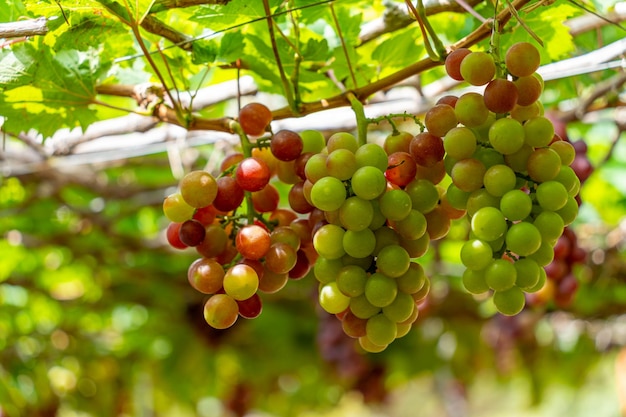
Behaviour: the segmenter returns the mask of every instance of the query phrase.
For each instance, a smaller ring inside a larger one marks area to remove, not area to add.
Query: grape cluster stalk
[[[440,98],[426,114],[418,134],[394,130],[381,144],[360,142],[350,132],[337,132],[326,138],[316,130],[271,132],[272,112],[260,102],[243,106],[235,126],[242,139],[242,152],[225,157],[217,177],[206,171],[191,171],[181,180],[180,190],[164,199],[163,210],[170,223],[167,230],[168,242],[177,249],[194,247],[200,256],[188,269],[188,281],[197,290],[209,296],[203,313],[210,326],[221,329],[232,326],[238,317],[255,318],[263,309],[260,294],[278,292],[289,280],[312,276],[317,280],[319,306],[340,321],[344,333],[354,339],[365,352],[380,352],[410,331],[430,290],[430,279],[419,262],[432,241],[446,237],[452,220],[468,217],[471,231],[459,254],[466,269],[461,279],[467,291],[473,294],[489,293],[497,310],[504,315],[517,315],[525,306],[528,295],[543,289],[547,280],[546,268],[552,263],[562,235],[577,216],[580,180],[572,166],[576,158],[576,147],[559,136],[539,101],[544,82],[538,74],[539,52],[531,43],[521,42],[510,47],[500,63],[489,53],[461,48],[449,53],[444,66],[453,79],[484,87],[483,93],[473,92]],[[276,181],[288,185],[287,203],[281,204]]]

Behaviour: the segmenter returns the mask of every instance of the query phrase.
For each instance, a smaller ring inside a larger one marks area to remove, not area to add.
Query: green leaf
[[[52,135],[56,129],[67,126],[73,127],[79,126],[84,129],[95,120],[95,112],[88,108],[96,95],[95,86],[97,78],[106,68],[98,66],[99,62],[96,53],[86,53],[73,50],[65,50],[53,55],[49,49],[43,49],[35,53],[31,45],[18,48],[22,59],[18,65],[14,59],[0,61],[0,74],[4,74],[2,87],[7,89],[0,98],[0,113],[8,118],[7,130],[13,130],[18,132],[32,128],[36,129],[46,137]],[[21,69],[19,77],[11,78],[5,74],[16,68]]]
[[[192,63],[197,65],[200,64],[210,63],[214,61],[217,55],[218,48],[214,41],[203,39],[195,41],[192,45]]]
[[[262,1],[236,0],[232,0],[225,5],[201,5],[190,19],[201,23],[210,30],[217,31],[221,31],[241,25],[250,22],[262,20],[266,15]],[[269,0],[270,10],[274,10],[281,2],[280,0]]]
[[[86,51],[92,48],[96,45],[105,45],[115,37],[124,34],[127,36],[127,30],[117,21],[106,17],[100,14],[94,14],[92,10],[89,14],[81,13],[72,13],[71,17],[71,25],[64,25],[60,27],[66,29],[58,35],[54,44],[54,49],[57,51],[70,48],[81,51]],[[119,44],[116,43],[118,46],[117,50],[119,54]]]
[[[0,52],[0,89],[8,89],[32,83],[34,75],[34,69],[36,65],[36,61],[37,53],[32,44],[28,43],[23,43],[14,46],[11,50]]]
[[[408,65],[416,60],[417,51],[419,50],[416,44],[416,38],[415,33],[412,29],[405,31],[384,41],[376,47],[372,54],[372,59],[378,61],[382,67],[402,67]]]
[[[21,0],[0,0],[0,22],[11,22],[16,21],[21,18],[25,16],[27,12],[25,7]]]
[[[240,58],[242,53],[245,49],[245,39],[243,35],[240,31],[233,31],[225,34],[222,38],[220,44],[218,56],[220,61],[227,62],[232,62]]]

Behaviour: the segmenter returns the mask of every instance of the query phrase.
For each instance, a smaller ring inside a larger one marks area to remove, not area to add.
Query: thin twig
[[[353,88],[358,88],[358,86],[347,47],[342,31],[337,18],[333,3],[329,3],[329,6],[335,27],[341,43],[343,51],[349,71],[353,84]]]

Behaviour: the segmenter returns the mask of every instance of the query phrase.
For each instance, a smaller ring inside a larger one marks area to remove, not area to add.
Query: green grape
[[[443,139],[444,148],[447,154],[451,157],[459,160],[471,157],[476,150],[476,138],[472,130],[464,126],[459,126],[453,128],[447,132]]]
[[[567,191],[570,196],[575,196],[579,193],[581,184],[580,180],[573,169],[570,166],[562,165],[560,170],[554,180],[560,182],[565,187]]]
[[[474,214],[471,220],[471,229],[478,239],[489,242],[497,239],[505,234],[508,228],[505,217],[499,209],[492,207],[483,207]]]
[[[381,249],[387,246],[392,245],[400,245],[400,235],[394,229],[387,226],[382,226],[375,230],[376,242],[376,246],[373,254],[377,256]]]
[[[539,116],[544,114],[543,107],[540,101],[537,100],[527,105],[523,105],[519,103],[519,95],[518,98],[518,103],[513,109],[510,113],[510,117],[521,122],[528,120],[533,117]]]
[[[536,284],[532,287],[524,290],[529,293],[533,293],[538,291],[542,289],[545,285],[547,280],[547,276],[544,268],[539,268],[539,278]]]
[[[374,306],[373,304],[369,302],[364,292],[363,294],[358,296],[350,298],[350,311],[357,317],[363,319],[367,319],[381,312],[381,307]]]
[[[398,290],[396,280],[378,272],[371,275],[367,281],[365,287],[365,296],[372,305],[381,308],[391,304],[396,297]],[[356,314],[356,312],[352,311]]]
[[[380,346],[385,346],[394,341],[397,334],[397,330],[396,323],[389,319],[383,314],[378,314],[369,318],[366,325],[366,337],[374,344]]]
[[[382,147],[377,144],[371,143],[366,143],[358,148],[355,153],[356,162],[358,167],[365,167],[367,166],[376,168],[383,173],[387,170],[388,155]]]
[[[516,120],[511,118],[502,118],[495,121],[491,126],[488,133],[489,141],[495,150],[504,155],[512,154],[520,150],[525,142],[525,133],[522,124]]]
[[[257,273],[251,266],[244,264],[235,264],[226,271],[223,281],[223,287],[226,294],[227,294],[236,300],[245,300],[253,296],[257,291],[259,284],[259,278]]]
[[[450,183],[447,189],[446,194],[447,199],[451,207],[458,210],[465,210],[467,207],[468,199],[471,194],[472,193],[460,190],[454,183]]]
[[[389,277],[398,277],[406,273],[410,265],[410,257],[407,251],[399,245],[387,245],[378,252],[376,263],[378,271]]]
[[[579,207],[577,202],[572,196],[568,196],[567,202],[566,202],[565,206],[560,209],[556,211],[563,220],[563,221],[566,226],[572,223],[576,218],[578,214]]]
[[[404,191],[409,194],[411,201],[412,208],[421,212],[426,213],[434,209],[438,205],[440,196],[436,186],[429,180],[425,179],[415,179],[405,186]]]
[[[340,271],[344,265],[340,258],[334,259],[330,259],[319,256],[314,264],[313,270],[315,278],[321,283],[324,284],[336,280]]]
[[[485,165],[477,159],[473,158],[469,158],[458,161],[453,167],[450,175],[454,184],[461,190],[467,192],[471,192],[480,189],[483,185],[483,180],[486,170]]]
[[[532,288],[536,285],[540,278],[540,267],[537,262],[530,258],[522,258],[515,262],[514,266],[517,272],[517,277],[515,283],[516,286],[523,290],[526,290]]]
[[[411,258],[418,258],[424,255],[428,251],[430,244],[431,239],[429,233],[425,233],[422,237],[414,240],[408,240],[400,236],[400,244],[407,252]]]
[[[368,278],[367,272],[361,267],[354,265],[346,265],[340,270],[336,280],[339,290],[344,294],[350,297],[356,297],[364,293],[365,289],[365,285]]]
[[[480,144],[488,145],[489,141],[489,130],[493,124],[496,120],[496,116],[495,113],[489,112],[485,121],[477,126],[473,126],[465,125],[472,129],[476,136],[477,140]]]
[[[302,153],[312,153],[316,154],[322,151],[322,150],[326,145],[326,141],[322,133],[316,130],[312,130],[304,130],[299,133],[301,138],[303,142],[303,146]]]
[[[361,258],[357,258],[346,254],[341,259],[344,266],[351,265],[358,266],[365,270],[368,270],[372,268],[374,263],[374,256],[369,256]]]
[[[502,291],[512,287],[515,283],[517,278],[517,271],[514,265],[509,261],[502,259],[495,259],[484,271],[484,277],[485,281],[490,288],[496,291]]]
[[[478,270],[466,269],[463,273],[462,277],[462,281],[465,288],[469,293],[474,294],[481,294],[486,292],[490,289],[486,282],[485,278],[485,274],[484,270]]]
[[[527,162],[527,171],[532,180],[539,182],[545,182],[554,179],[559,173],[561,166],[561,160],[557,152],[550,148],[540,148],[534,150],[530,155]]]
[[[496,70],[495,62],[491,54],[480,51],[475,51],[464,57],[460,65],[460,72],[464,80],[473,85],[478,86],[485,85],[494,78]]]
[[[319,304],[325,311],[331,314],[337,314],[342,312],[348,308],[350,304],[351,297],[348,296],[342,293],[338,287],[337,282],[334,281],[321,285],[319,293]]]
[[[523,126],[525,134],[525,143],[532,147],[539,148],[548,146],[551,142],[555,133],[553,124],[550,120],[543,116],[536,116],[525,121]]]
[[[564,226],[563,220],[559,214],[549,211],[543,211],[537,215],[533,222],[539,231],[543,241],[550,242],[555,242],[563,234]]]
[[[500,209],[506,218],[511,221],[523,220],[530,215],[532,208],[532,198],[526,193],[518,189],[509,191],[503,195],[500,201]]]
[[[375,344],[365,336],[363,336],[358,338],[358,341],[360,346],[365,352],[374,353],[379,353],[383,351],[387,348],[388,345],[386,345],[380,346]]]
[[[305,165],[305,175],[308,181],[315,183],[319,180],[327,176],[326,167],[326,162],[328,155],[323,153],[318,153],[311,156],[307,161]]]
[[[487,122],[490,113],[486,106],[482,95],[475,92],[469,92],[460,96],[457,101],[455,107],[455,114],[459,122],[467,127],[472,128],[480,126]]]
[[[343,236],[343,248],[347,254],[355,258],[364,258],[370,256],[375,249],[376,243],[376,238],[374,233],[370,228],[357,231],[347,230]]]
[[[390,220],[394,220],[396,221],[401,220],[409,214],[412,208],[412,202],[408,193],[403,190],[398,189],[394,189],[384,193],[379,199],[379,204],[380,210],[384,216]]]
[[[195,208],[186,203],[180,192],[176,192],[169,195],[164,199],[163,206],[163,214],[171,221],[177,223],[181,223],[192,218],[195,211]]]
[[[539,185],[536,190],[536,197],[539,204],[544,210],[551,211],[556,211],[564,207],[567,202],[569,195],[564,185],[556,181],[547,181]]]
[[[468,269],[475,270],[481,270],[487,267],[493,260],[493,252],[491,247],[488,243],[478,239],[470,239],[463,244],[460,253],[461,261]]]
[[[380,210],[379,200],[370,200],[373,210],[373,217],[369,227],[372,230],[377,230],[383,226],[387,223],[387,219]]]
[[[474,153],[473,158],[477,159],[483,163],[487,169],[488,169],[496,165],[501,165],[505,164],[505,160],[503,155],[497,151],[492,148],[488,148],[484,147],[486,148],[481,148]]]
[[[395,323],[403,322],[409,318],[413,314],[413,310],[416,308],[415,303],[411,295],[402,292],[398,292],[397,296],[392,303],[382,308],[382,313],[388,318]]]
[[[542,241],[540,232],[532,223],[526,222],[519,222],[511,226],[506,234],[506,238],[505,239],[508,249],[521,256],[528,256],[534,253],[540,248]]]
[[[384,172],[373,166],[362,166],[355,171],[352,177],[351,182],[352,191],[353,191],[355,195],[365,200],[372,200],[378,198],[386,191],[387,181],[384,175]]]
[[[338,149],[347,149],[353,153],[357,151],[358,147],[358,142],[355,136],[349,133],[345,132],[338,132],[333,134],[328,138],[327,145],[327,149],[329,154]]]
[[[340,180],[343,181],[350,179],[358,167],[355,155],[353,152],[347,149],[340,148],[329,153],[326,162],[327,174]]]
[[[467,213],[470,217],[473,217],[477,211],[484,207],[490,207],[499,208],[500,204],[500,198],[497,197],[490,194],[486,189],[482,188],[477,190],[473,192],[469,195],[466,207]]]
[[[525,173],[527,170],[527,166],[528,160],[530,156],[534,150],[531,146],[524,144],[518,151],[511,154],[505,155],[504,159],[506,164],[512,169],[516,172],[521,173]]]
[[[413,322],[405,321],[406,322],[396,323],[397,329],[396,339],[402,338],[403,337],[407,335],[412,328],[413,324]],[[413,311],[419,311],[416,307]]]
[[[500,197],[515,187],[517,179],[514,171],[506,165],[494,165],[488,168],[483,178],[484,186],[490,194]]]
[[[399,291],[409,294],[413,294],[421,290],[425,284],[427,278],[424,269],[420,264],[415,262],[411,262],[407,271],[403,274],[396,278],[397,285]]]
[[[575,159],[576,153],[575,149],[572,144],[563,140],[559,140],[554,142],[549,145],[551,149],[558,153],[561,160],[561,164],[569,167]]]
[[[343,245],[343,239],[345,232],[345,230],[339,226],[332,224],[325,224],[317,230],[313,238],[313,245],[319,256],[330,259],[337,259],[342,257],[345,253]]]
[[[339,209],[339,218],[342,225],[345,229],[355,231],[366,229],[372,222],[374,215],[374,209],[370,201],[362,199],[356,195],[345,200],[341,207]]]
[[[427,279],[424,284],[424,285],[420,290],[415,293],[411,294],[412,297],[417,305],[418,305],[423,301],[424,301],[430,292],[430,286],[431,288],[430,280]]]
[[[414,136],[413,134],[405,131],[397,131],[397,133],[393,133],[387,136],[384,141],[383,146],[386,155],[390,155],[396,152],[409,152],[410,143]]]
[[[412,209],[408,216],[401,220],[393,223],[394,229],[404,238],[410,240],[418,239],[426,233],[427,227],[427,221],[425,216],[419,211]]]
[[[320,179],[314,183],[311,189],[311,200],[314,206],[321,210],[330,212],[339,209],[346,199],[346,190],[344,184],[338,178],[328,176]]]
[[[538,250],[527,257],[537,262],[538,266],[544,267],[551,263],[554,259],[554,251],[552,245],[548,242],[542,242]]]
[[[524,292],[516,286],[515,286],[503,291],[495,291],[493,297],[493,302],[497,310],[503,315],[512,316],[521,312],[525,304],[525,299]]]

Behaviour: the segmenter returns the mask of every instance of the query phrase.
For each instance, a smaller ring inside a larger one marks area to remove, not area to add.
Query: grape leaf
[[[20,18],[26,15],[27,12],[25,7],[21,0],[0,0],[0,22],[11,22],[16,21]]]
[[[20,131],[29,128],[34,128],[47,137],[59,128],[67,126],[80,126],[84,129],[95,120],[95,112],[87,106],[93,103],[96,94],[95,89],[96,80],[107,67],[100,67],[96,53],[86,53],[73,50],[65,50],[53,55],[49,49],[41,49],[37,52],[29,43],[13,49],[13,60],[9,54],[0,63],[0,86],[5,90],[0,97],[0,114],[8,118],[6,128]],[[20,70],[18,76],[12,78],[6,74],[16,69]]]
[[[222,38],[220,43],[218,56],[221,61],[226,62],[232,62],[237,59],[241,58],[241,55],[245,48],[245,39],[242,33],[238,31],[233,31],[225,34]]]
[[[236,0],[232,0],[225,5],[201,5],[190,19],[200,23],[214,31],[222,31],[228,29],[250,22],[261,19],[266,16],[265,10],[262,1]],[[269,0],[270,11],[282,2],[279,0]]]
[[[419,50],[416,44],[416,35],[412,27],[410,30],[406,30],[384,41],[376,47],[372,54],[372,59],[378,61],[382,67],[402,67],[408,65],[416,60],[417,53]]]

